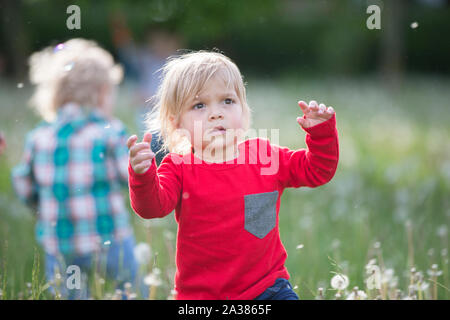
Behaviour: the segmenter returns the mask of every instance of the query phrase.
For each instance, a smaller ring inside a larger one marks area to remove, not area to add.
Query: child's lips
[[[222,126],[217,126],[210,130],[210,134],[213,135],[220,135],[226,133],[226,129]]]

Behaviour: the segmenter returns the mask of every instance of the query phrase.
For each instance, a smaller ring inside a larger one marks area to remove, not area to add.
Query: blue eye
[[[193,109],[200,109],[204,107],[205,105],[203,103],[199,103],[195,105],[194,104]]]
[[[225,104],[232,104],[234,101],[231,99],[228,98],[224,100],[225,102]]]

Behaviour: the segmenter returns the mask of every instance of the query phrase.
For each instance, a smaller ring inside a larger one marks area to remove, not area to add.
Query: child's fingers
[[[324,104],[320,104],[318,109],[318,113],[320,114],[324,114],[325,113],[327,109],[325,105]]]
[[[152,140],[152,134],[150,132],[146,132],[148,133],[145,133],[143,138],[143,142],[146,142],[150,144]]]
[[[302,101],[298,101],[298,105],[299,105],[303,113],[306,114],[308,111],[308,104],[306,102]]]
[[[130,160],[130,161],[132,165],[137,165],[145,161],[153,159],[155,156],[156,155],[152,152],[143,152],[138,154]]]
[[[310,100],[309,107],[312,112],[317,112],[319,107],[317,103],[317,101],[313,100],[311,102]]]
[[[327,113],[329,114],[333,114],[336,112],[334,110],[331,106],[327,108]]]
[[[136,156],[139,153],[145,150],[146,151],[151,151],[150,144],[145,142],[141,142],[132,146],[129,151],[129,156],[132,157]]]
[[[129,150],[133,145],[134,145],[137,140],[137,136],[135,135],[133,135],[129,137],[127,141],[127,146]]]
[[[142,174],[146,172],[151,165],[151,160],[149,161],[145,161],[133,167],[134,172],[138,174]]]
[[[297,122],[303,127],[307,126],[307,122],[306,124],[307,120],[305,118],[301,117],[297,117]]]

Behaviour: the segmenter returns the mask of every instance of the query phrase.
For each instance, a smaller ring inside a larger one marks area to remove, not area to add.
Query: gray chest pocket
[[[244,195],[245,203],[245,230],[246,230],[255,236],[261,239],[265,237],[276,225],[276,205],[278,197],[278,191],[276,191],[263,193]]]

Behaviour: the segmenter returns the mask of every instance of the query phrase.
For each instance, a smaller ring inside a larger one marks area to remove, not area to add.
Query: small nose
[[[217,107],[213,107],[209,110],[211,110],[209,117],[210,120],[223,119],[223,113],[221,109],[222,108],[215,106]]]

